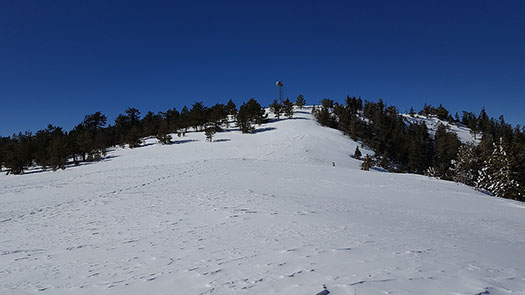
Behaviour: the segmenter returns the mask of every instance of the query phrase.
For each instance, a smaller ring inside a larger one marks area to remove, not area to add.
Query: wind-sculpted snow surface
[[[522,203],[486,196],[462,185],[416,175],[396,174],[359,170],[360,161],[350,158],[357,144],[334,130],[318,126],[307,112],[302,112],[295,119],[278,121],[262,126],[263,132],[248,135],[233,131],[216,134],[216,142],[206,143],[204,133],[191,133],[183,141],[170,145],[153,144],[133,150],[117,149],[108,154],[113,157],[102,162],[76,167],[63,171],[0,177],[0,294],[317,294],[326,285],[331,294],[525,294],[525,207]]]

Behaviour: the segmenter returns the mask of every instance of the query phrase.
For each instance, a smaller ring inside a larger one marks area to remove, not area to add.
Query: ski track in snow
[[[297,119],[268,123],[266,131],[249,135],[231,131],[217,134],[218,142],[206,143],[202,133],[189,133],[189,142],[164,146],[155,144],[132,150],[118,148],[109,154],[115,157],[103,162],[71,168],[65,171],[36,173],[20,176],[0,176],[0,294],[317,294],[325,283],[332,294],[525,294],[525,208],[519,203],[486,196],[465,186],[415,175],[359,171],[360,162],[350,157],[357,144],[341,135],[338,131],[318,126],[306,110],[295,114]]]

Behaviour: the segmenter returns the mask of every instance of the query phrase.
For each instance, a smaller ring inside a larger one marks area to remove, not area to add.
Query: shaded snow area
[[[478,144],[482,138],[480,134],[475,135],[471,133],[471,129],[459,123],[455,124],[450,123],[446,121],[441,120],[435,116],[428,117],[423,115],[416,114],[412,116],[408,114],[402,114],[405,120],[410,123],[425,123],[431,136],[435,136],[435,134],[440,124],[446,126],[448,131],[456,133],[461,142],[466,143]]]
[[[414,175],[359,170],[360,161],[351,158],[357,144],[336,130],[320,127],[306,110],[297,113],[294,119],[277,121],[259,127],[260,133],[242,135],[237,131],[218,133],[213,143],[206,142],[204,133],[193,133],[171,145],[160,145],[148,140],[150,144],[133,150],[119,148],[111,152],[106,160],[61,171],[36,173],[19,176],[0,176],[0,294],[314,294],[323,291],[323,283],[332,294],[525,294],[525,207],[522,203],[486,196],[463,185]]]

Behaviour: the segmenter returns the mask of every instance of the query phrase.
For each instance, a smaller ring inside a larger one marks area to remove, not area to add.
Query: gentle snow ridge
[[[213,143],[206,142],[203,133],[193,133],[171,145],[159,145],[151,138],[146,146],[133,150],[116,148],[105,161],[59,171],[0,177],[0,294],[317,294],[326,285],[331,294],[525,294],[525,207],[520,203],[484,195],[466,186],[416,175],[361,171],[359,161],[350,157],[358,144],[335,130],[319,126],[312,118],[309,109],[297,110],[293,119],[281,120],[260,126],[256,134],[241,134],[237,131],[218,133]]]

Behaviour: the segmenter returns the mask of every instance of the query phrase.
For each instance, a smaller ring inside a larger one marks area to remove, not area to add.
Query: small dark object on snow
[[[324,290],[316,294],[317,295],[326,295],[330,293],[327,289],[326,285],[324,283],[323,286]]]
[[[335,167],[335,162],[332,162],[333,167]]]

